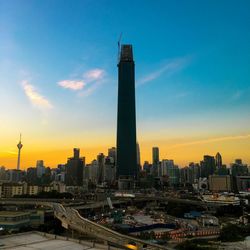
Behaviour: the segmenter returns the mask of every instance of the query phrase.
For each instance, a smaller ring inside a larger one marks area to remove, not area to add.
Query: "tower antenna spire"
[[[21,132],[20,135],[20,140],[18,144],[17,143],[18,153],[17,168],[17,170],[20,170],[20,164],[21,150],[23,146],[21,142]]]
[[[122,39],[122,33],[121,31],[118,41],[118,52],[117,59],[117,63],[119,63],[120,55],[121,39]]]

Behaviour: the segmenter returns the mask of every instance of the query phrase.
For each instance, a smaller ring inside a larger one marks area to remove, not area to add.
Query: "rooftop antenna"
[[[117,63],[119,63],[120,55],[120,50],[121,44],[120,44],[122,37],[122,33],[121,31],[118,41],[118,50]]]

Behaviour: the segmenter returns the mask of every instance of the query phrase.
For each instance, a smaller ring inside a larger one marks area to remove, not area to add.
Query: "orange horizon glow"
[[[152,162],[152,147],[158,146],[160,150],[160,160],[165,159],[173,159],[175,163],[181,167],[185,167],[191,162],[200,162],[203,158],[204,155],[210,155],[214,156],[217,152],[221,153],[223,160],[223,164],[228,165],[238,158],[242,159],[244,163],[249,164],[250,162],[250,156],[248,150],[250,147],[250,134],[244,134],[246,135],[228,136],[195,140],[188,140],[173,139],[169,141],[165,140],[148,140],[139,142],[140,147],[141,165],[143,165],[144,161]],[[110,141],[109,145],[97,145],[97,142],[93,143],[90,147],[82,146],[79,142],[75,143],[69,142],[68,145],[61,145],[61,148],[47,142],[47,146],[39,145],[35,146],[24,142],[24,145],[21,152],[21,169],[26,169],[29,167],[36,167],[36,160],[44,160],[45,166],[48,166],[52,168],[57,167],[58,164],[65,164],[68,158],[72,156],[74,147],[80,148],[81,157],[85,157],[86,163],[90,163],[100,153],[108,154],[108,149],[116,145]],[[0,166],[4,166],[8,169],[15,169],[17,164],[17,154],[18,152],[17,148],[12,147],[12,149],[4,151],[1,147],[0,156]],[[44,148],[48,148],[45,151]]]

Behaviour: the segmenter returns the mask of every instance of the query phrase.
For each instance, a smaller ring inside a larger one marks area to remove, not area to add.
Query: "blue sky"
[[[4,142],[1,147],[2,152],[6,147],[11,151],[13,142],[20,130],[25,134],[31,151],[33,145],[48,145],[58,151],[61,145],[70,148],[76,144],[83,148],[115,145],[117,86],[117,41],[122,31],[122,43],[129,43],[133,44],[136,67],[137,86],[136,91],[137,107],[138,138],[143,152],[150,159],[150,144],[169,145],[185,141],[205,140],[211,138],[222,138],[230,136],[246,136],[245,142],[249,146],[250,98],[250,1],[107,1],[103,0],[97,1],[6,1],[0,0],[0,102],[1,136]],[[228,156],[228,162],[240,151],[231,147],[226,149],[224,144],[221,150]],[[166,146],[161,153],[163,158],[170,153],[169,157],[179,157],[182,152],[171,154]],[[246,151],[242,156],[250,160]]]

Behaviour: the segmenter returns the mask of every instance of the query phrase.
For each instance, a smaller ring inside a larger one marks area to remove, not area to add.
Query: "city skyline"
[[[154,149],[157,148],[158,150],[159,163],[165,160],[170,160],[175,162],[175,165],[181,168],[184,168],[188,166],[192,163],[199,164],[203,161],[203,157],[205,156],[209,156],[213,157],[215,161],[218,154],[222,157],[222,164],[228,166],[226,167],[230,167],[230,165],[235,163],[236,161],[240,159],[244,164],[248,165],[249,163],[244,159],[237,156],[230,161],[228,162],[225,161],[223,155],[221,156],[220,152],[216,152],[216,154],[212,154],[204,153],[199,159],[195,160],[185,161],[188,162],[182,165],[181,165],[177,162],[175,158],[167,157],[163,157],[165,156],[161,153],[161,149],[158,147],[152,147],[151,150],[151,155],[149,159],[145,158],[141,164],[141,169],[143,169],[143,164],[145,163],[149,163],[153,165],[151,166],[155,166],[153,160],[155,156]],[[53,164],[48,164],[45,160],[41,158],[37,158],[33,161],[29,158],[30,165],[29,165],[25,162],[25,166],[22,166],[22,162],[20,163],[18,159],[18,153],[15,155],[13,151],[12,154],[16,156],[13,157],[13,162],[16,161],[20,164],[21,165],[20,170],[26,170],[31,167],[33,167],[40,161],[45,162],[46,167],[55,168],[59,166],[60,165],[66,165],[67,161],[70,157],[72,153],[72,150],[81,149],[78,147],[74,147],[69,150],[63,152],[67,153],[66,152],[70,154],[66,155],[61,155],[60,159],[64,159],[60,161],[56,160],[55,160]],[[86,155],[85,152],[81,152],[80,156],[84,158],[86,160],[86,164],[92,164],[93,161],[97,160],[99,155],[102,154],[105,156],[108,156],[111,149],[115,149],[117,148],[111,146],[108,148],[104,148],[106,149],[97,153],[98,154],[93,153],[93,157],[88,159],[86,159],[85,155]],[[0,165],[0,167],[4,167],[8,169],[19,169],[15,166],[16,167],[11,167],[4,165]],[[139,158],[141,158],[141,153],[139,153]],[[140,143],[137,143],[137,148],[139,144]]]
[[[0,164],[8,168],[16,168],[18,151],[16,147],[18,134],[21,130],[23,146],[21,160],[21,170],[34,165],[36,160],[43,159],[46,165],[53,167],[60,163],[66,163],[73,147],[79,147],[88,162],[95,158],[100,152],[107,153],[108,148],[115,146],[117,98],[117,42],[120,32],[123,32],[122,43],[132,43],[135,49],[136,77],[137,136],[140,147],[142,164],[145,160],[151,161],[152,147],[157,146],[160,150],[160,159],[174,159],[175,163],[183,167],[192,161],[199,162],[205,154],[214,156],[218,152],[222,153],[223,163],[229,164],[236,158],[242,158],[245,163],[250,163],[249,149],[250,145],[249,115],[250,97],[249,48],[250,38],[248,9],[250,5],[247,1],[222,3],[191,1],[183,2],[182,9],[175,3],[143,3],[143,13],[137,14],[141,6],[140,1],[131,2],[133,8],[128,4],[107,0],[108,6],[103,2],[75,1],[73,5],[66,3],[58,5],[58,1],[31,2],[27,4],[20,1],[1,2],[0,7],[4,10],[1,16],[0,65]],[[122,13],[126,13],[129,18],[121,19]],[[153,11],[159,13],[151,18]],[[201,8],[205,4],[207,8]]]

